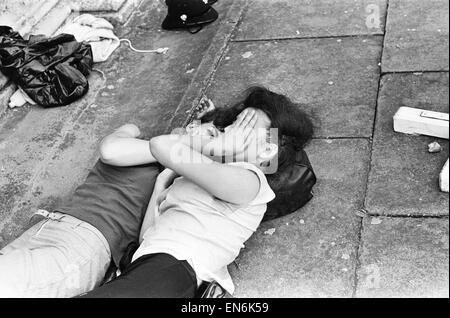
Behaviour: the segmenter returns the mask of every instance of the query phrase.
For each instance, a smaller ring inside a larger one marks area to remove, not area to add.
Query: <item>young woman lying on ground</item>
[[[279,134],[293,136],[300,148],[312,137],[312,124],[308,117],[287,98],[260,87],[250,89],[244,101],[226,109],[216,109],[202,117],[202,125],[188,135],[165,135],[152,138],[150,144],[152,157],[166,168],[159,176],[141,229],[140,246],[134,254],[132,262],[118,278],[88,293],[83,297],[193,297],[202,281],[216,281],[230,293],[235,290],[226,266],[234,261],[246,241],[258,227],[266,210],[267,204],[275,195],[268,185],[264,172],[276,172],[269,164],[275,164],[274,140],[268,140],[270,128],[278,129]],[[131,164],[116,159],[113,164]],[[112,150],[111,157],[117,158],[119,154]]]
[[[234,288],[226,267],[234,260],[243,244],[257,228],[266,210],[266,205],[274,196],[262,171],[267,169],[266,161],[274,158],[273,147],[267,147],[266,129],[277,128],[280,135],[292,136],[300,148],[312,137],[312,126],[309,118],[284,96],[257,87],[251,89],[243,102],[227,109],[216,109],[202,117],[203,124],[190,135],[174,137],[169,135],[155,137],[149,142],[138,138],[140,129],[133,125],[125,125],[104,139],[101,145],[101,159],[89,174],[84,184],[78,187],[70,203],[52,213],[42,212],[43,219],[0,251],[0,297],[70,297],[84,293],[100,285],[110,264],[119,266],[127,255],[127,250],[138,238],[142,244],[133,256],[133,260],[118,278],[87,294],[86,297],[193,297],[201,281],[216,280],[231,293]],[[168,168],[156,177],[161,169],[160,163]]]

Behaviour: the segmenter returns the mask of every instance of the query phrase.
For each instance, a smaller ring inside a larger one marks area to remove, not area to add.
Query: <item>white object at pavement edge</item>
[[[449,139],[449,114],[408,107],[400,107],[393,118],[394,131],[409,134],[415,134],[432,136],[440,138]],[[439,176],[439,184],[441,191],[449,193],[449,162],[448,158]]]
[[[18,87],[18,88],[14,94],[10,97],[9,106],[11,108],[24,106],[23,105],[28,102],[29,104],[33,105],[37,104],[21,89],[23,88]]]
[[[449,193],[449,160],[448,158],[439,176],[439,183],[441,191]]]
[[[437,112],[408,107],[400,107],[393,118],[394,131],[409,134],[415,134],[432,136],[440,138],[449,139],[449,114],[447,113]]]

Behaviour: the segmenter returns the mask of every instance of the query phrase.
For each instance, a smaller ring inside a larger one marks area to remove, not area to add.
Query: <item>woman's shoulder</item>
[[[260,182],[260,188],[256,196],[248,205],[252,206],[255,205],[261,205],[266,204],[271,201],[275,198],[275,194],[269,185],[266,177],[262,170],[257,166],[251,163],[240,161],[238,162],[232,162],[227,164],[244,168],[245,169],[253,171],[257,176]]]

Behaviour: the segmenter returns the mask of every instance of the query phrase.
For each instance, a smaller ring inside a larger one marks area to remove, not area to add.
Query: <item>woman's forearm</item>
[[[183,144],[189,147],[195,151],[201,153],[205,155],[208,155],[203,153],[206,145],[211,142],[211,138],[199,135],[193,135],[195,136],[187,135],[181,135],[179,136],[178,137],[178,141]]]
[[[187,145],[182,140],[170,135],[163,135],[151,139],[150,144],[151,150],[156,159],[164,166],[171,169],[180,175],[190,180],[216,197],[225,201],[238,204],[242,204],[251,201],[255,196],[259,189],[259,181],[256,175],[252,172],[246,169],[218,163],[194,148],[199,147],[191,144]]]
[[[111,134],[105,137],[102,141],[100,147],[100,158],[104,163],[116,166],[132,166],[146,164],[155,162],[156,160],[151,152],[148,140],[139,139],[140,132],[137,126],[130,124],[122,126]]]
[[[198,135],[191,136],[187,135],[179,136],[178,141],[183,144],[195,151],[208,158],[216,162],[221,163],[223,162],[222,154],[218,154],[214,153],[213,147],[211,147],[212,143],[212,139],[209,137]]]

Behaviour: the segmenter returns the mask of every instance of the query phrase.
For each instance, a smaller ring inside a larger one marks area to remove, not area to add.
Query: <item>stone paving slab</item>
[[[364,219],[362,237],[362,246],[360,259],[361,265],[358,271],[358,283],[356,297],[444,297],[449,298],[449,218],[374,218],[369,217]]]
[[[379,64],[382,38],[378,37],[365,38],[323,39],[317,39],[256,42],[236,42],[231,44],[216,72],[216,76],[207,92],[208,96],[219,106],[223,106],[230,101],[230,97],[235,96],[243,90],[253,84],[262,84],[275,91],[286,94],[296,102],[304,103],[306,108],[314,112],[320,126],[315,136],[326,137],[371,137],[379,76]]]
[[[252,0],[250,4],[236,35],[236,40],[283,38],[355,35],[383,34],[386,9],[386,0],[376,0],[370,1],[362,0],[266,0]]]
[[[126,0],[72,0],[71,2],[73,6],[81,11],[116,11],[123,5]]]
[[[110,12],[106,12],[98,13],[97,16],[102,17],[106,19],[112,23],[117,26],[118,25],[126,23],[136,9],[144,0],[128,0],[116,11]],[[162,2],[160,3],[156,0],[149,0],[150,3],[153,3],[154,6],[160,8]]]
[[[26,38],[30,34],[32,33],[33,27],[47,15],[54,8],[63,0],[44,0],[39,2],[35,4],[30,9],[32,10],[24,10],[23,12],[25,13],[22,17],[18,26],[13,28],[18,30],[20,34]]]
[[[110,60],[94,66],[103,71],[105,78],[94,70],[90,77],[90,89],[86,97],[68,106],[49,109],[28,106],[15,110],[10,110],[0,122],[0,169],[0,210],[0,248],[19,235],[28,225],[28,219],[36,208],[51,208],[68,197],[77,185],[82,182],[98,157],[96,150],[102,137],[121,125],[130,122],[137,124],[141,129],[143,139],[165,131],[186,89],[190,84],[195,72],[218,29],[233,2],[221,2],[219,7],[222,13],[220,19],[195,35],[182,31],[171,32],[159,30],[160,24],[165,15],[164,10],[156,10],[151,2],[144,3],[128,25],[115,31],[122,37],[128,37],[137,48],[170,47],[166,55],[140,54],[132,51],[124,45],[114,52]]]
[[[319,180],[314,189],[315,196],[308,204],[298,211],[287,216],[263,223],[258,230],[245,244],[246,248],[242,251],[237,260],[238,267],[232,264],[229,268],[236,286],[235,297],[352,297],[357,247],[359,243],[358,235],[360,226],[360,219],[354,212],[362,206],[369,161],[369,142],[362,139],[348,139],[346,140],[314,140],[306,149]],[[272,235],[264,233],[270,229],[276,229]]]
[[[2,0],[0,4],[0,24],[8,25],[19,31],[23,36],[30,31],[33,26],[37,23],[54,7],[63,0],[23,0],[19,1],[15,0]]]
[[[425,73],[420,75],[408,74],[392,74],[383,76],[381,84],[373,145],[371,170],[366,201],[366,207],[369,213],[379,215],[448,215],[449,195],[439,191],[438,177],[440,172],[449,155],[449,144],[447,140],[424,136],[414,136],[393,132],[393,116],[400,106],[405,106],[449,113],[448,99],[449,95],[449,73]],[[436,139],[443,147],[443,151],[439,153],[428,153],[428,144]]]
[[[382,72],[415,71],[432,71],[449,70],[449,0],[431,0],[427,1],[417,0],[391,0],[389,3],[386,31],[386,35],[383,55]]]
[[[63,2],[55,6],[46,16],[42,18],[42,20],[33,27],[32,34],[43,34],[47,36],[51,36],[57,31],[59,27],[61,27],[66,20],[71,14],[72,10],[70,6]]]

